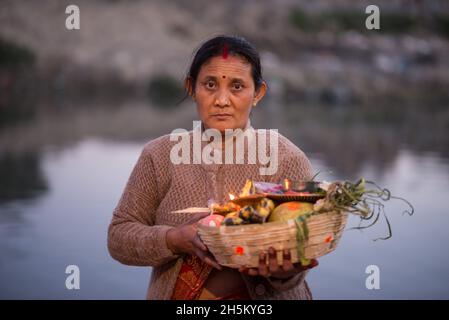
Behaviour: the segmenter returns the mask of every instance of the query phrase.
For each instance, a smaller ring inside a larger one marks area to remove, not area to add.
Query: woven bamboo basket
[[[295,220],[289,220],[285,222],[270,222],[262,224],[254,224],[235,226],[229,226],[211,227],[199,224],[198,227],[198,232],[201,239],[215,257],[219,264],[233,268],[246,267],[250,268],[259,266],[259,253],[263,251],[267,252],[269,247],[274,247],[277,253],[278,264],[282,264],[283,259],[282,250],[290,248],[292,263],[300,262],[300,257],[298,253],[298,242],[297,237],[298,228]],[[308,231],[308,238],[299,244],[302,245],[304,258],[309,259],[316,259],[333,251],[336,247],[341,237],[345,227],[348,213],[337,211],[331,211],[310,216],[305,221]]]

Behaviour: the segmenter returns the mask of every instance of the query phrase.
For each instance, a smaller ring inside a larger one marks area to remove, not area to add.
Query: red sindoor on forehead
[[[223,45],[222,54],[223,59],[227,59],[228,55],[228,44],[226,41]]]

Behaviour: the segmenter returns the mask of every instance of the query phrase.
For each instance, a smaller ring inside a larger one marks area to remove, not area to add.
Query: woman
[[[151,141],[146,144],[131,175],[121,198],[114,212],[108,234],[108,246],[111,256],[124,264],[153,267],[147,298],[152,299],[311,299],[311,294],[305,280],[306,270],[317,265],[316,261],[306,268],[291,262],[289,251],[283,253],[283,263],[278,265],[273,248],[268,252],[260,252],[259,268],[243,269],[233,269],[220,266],[197,235],[196,223],[208,214],[183,215],[172,211],[192,207],[205,207],[210,199],[220,202],[226,202],[229,192],[238,193],[249,178],[255,181],[278,182],[285,177],[293,180],[310,179],[312,175],[311,165],[303,152],[281,134],[276,137],[278,146],[277,155],[278,167],[275,174],[261,175],[259,168],[260,163],[244,164],[226,163],[187,163],[174,164],[170,154],[176,142],[167,135]],[[223,142],[211,141],[203,142],[201,148],[212,145],[212,149],[223,150],[230,140],[235,141],[239,136],[252,130],[249,119],[251,111],[265,95],[267,86],[262,77],[259,55],[253,46],[243,38],[220,36],[206,41],[196,52],[185,81],[186,91],[196,103],[199,117],[202,123],[201,130],[216,129],[223,137]],[[241,129],[240,133],[228,135],[229,129]],[[246,148],[253,142],[247,141]]]

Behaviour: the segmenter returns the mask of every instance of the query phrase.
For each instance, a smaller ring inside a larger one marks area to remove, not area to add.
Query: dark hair
[[[196,81],[202,65],[208,61],[212,57],[224,55],[237,55],[242,57],[250,63],[252,68],[252,76],[256,90],[258,90],[264,81],[262,77],[262,71],[259,54],[256,49],[252,44],[242,37],[221,35],[208,40],[202,44],[196,52],[186,77],[190,79],[193,92],[194,93]]]

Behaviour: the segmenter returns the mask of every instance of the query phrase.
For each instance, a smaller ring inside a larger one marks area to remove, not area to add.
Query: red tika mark
[[[238,255],[243,255],[244,251],[243,247],[238,246],[238,247],[235,248],[235,253]]]
[[[228,55],[228,43],[225,42],[223,45],[222,55],[223,59],[227,59]]]
[[[326,236],[325,243],[328,243],[332,241],[333,239],[332,235],[329,235],[327,238]]]

